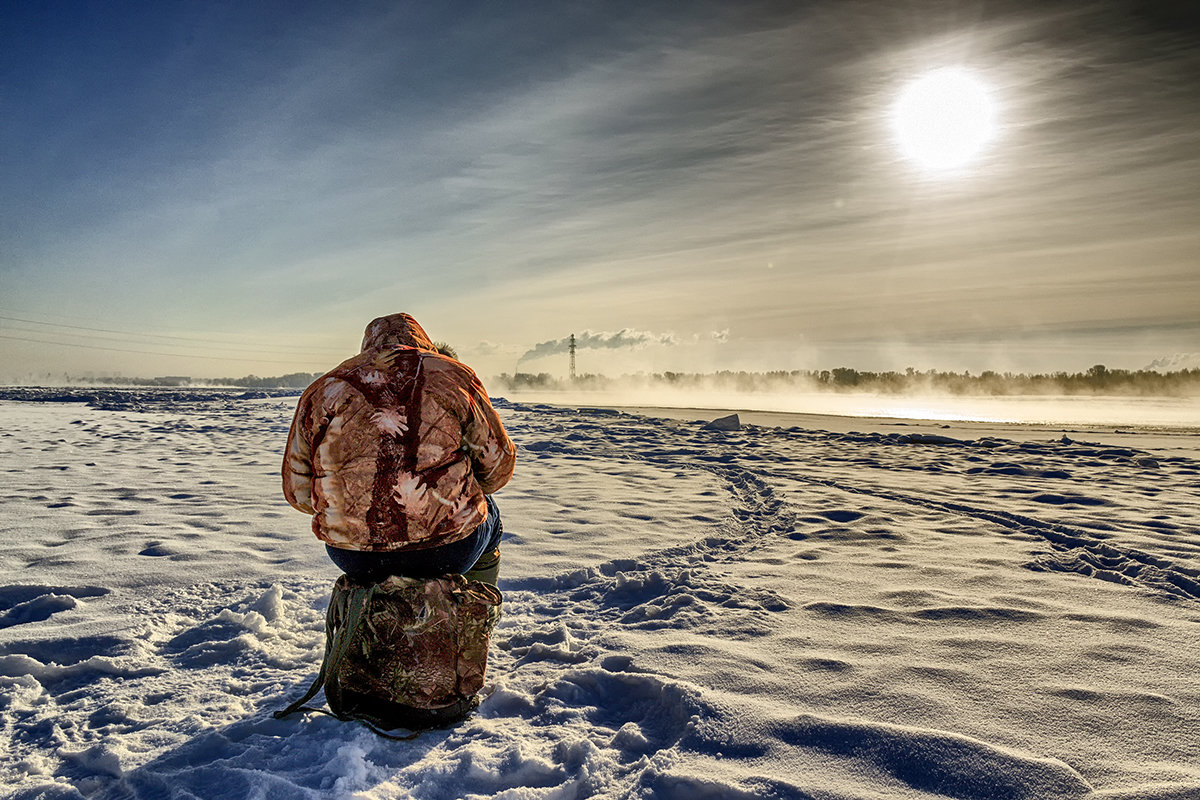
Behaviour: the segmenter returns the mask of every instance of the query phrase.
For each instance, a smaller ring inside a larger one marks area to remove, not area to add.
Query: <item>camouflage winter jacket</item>
[[[313,532],[328,544],[345,549],[381,551],[426,548],[458,541],[471,533],[488,515],[484,495],[494,492],[510,481],[516,452],[477,377],[467,366],[438,353],[421,326],[405,313],[375,319],[367,328],[361,352],[314,382],[301,396],[289,434],[282,472],[284,493],[290,505],[313,516]]]

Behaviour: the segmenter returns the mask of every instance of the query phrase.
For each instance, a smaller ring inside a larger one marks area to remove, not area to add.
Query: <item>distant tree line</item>
[[[152,378],[127,378],[110,376],[77,378],[63,375],[65,382],[71,384],[104,385],[151,387],[186,387],[192,385],[192,378],[185,376],[164,376]]]
[[[274,377],[259,377],[253,374],[240,378],[220,378],[207,381],[209,385],[224,386],[232,386],[248,388],[306,388],[323,373],[296,372]]]
[[[769,371],[765,372],[721,371],[710,373],[689,373],[677,372],[643,373],[612,378],[600,375],[583,375],[573,382],[542,373],[500,374],[494,382],[510,391],[533,390],[614,390],[646,387],[747,392],[821,391],[899,394],[936,392],[958,395],[1110,395],[1189,396],[1200,395],[1200,368],[1166,372],[1114,369],[1098,364],[1080,373],[1059,372],[1032,374],[986,371],[980,373],[906,369],[902,372],[891,371],[875,372],[843,367],[826,370]]]
[[[66,383],[86,385],[109,386],[166,387],[225,386],[247,388],[307,388],[321,373],[297,372],[275,377],[260,377],[252,374],[241,378],[222,378],[208,379],[185,376],[166,376],[150,378],[131,378],[110,376],[74,378],[70,376],[62,376]]]
[[[77,377],[66,375],[59,377],[46,375],[48,382],[64,382],[70,384],[114,386],[167,387],[222,386],[261,389],[286,388],[306,388],[324,373],[295,372],[279,376],[261,377],[252,374],[239,378],[226,377],[209,379],[184,376],[168,376],[149,378],[131,378],[107,376],[97,377],[93,376]],[[457,360],[458,356],[455,348],[447,342],[440,341],[434,343],[435,349],[444,355]]]
[[[492,379],[492,384],[504,387],[511,391],[530,390],[601,390],[629,385],[632,382],[644,380],[646,376],[623,376],[619,378],[612,378],[602,375],[588,374],[577,376],[574,381],[556,378],[549,373],[528,373],[518,372],[514,374],[503,373]],[[649,376],[654,379],[659,376]]]
[[[896,394],[942,393],[974,396],[1039,395],[1089,395],[1200,396],[1200,368],[1167,372],[1115,369],[1098,364],[1080,373],[1057,372],[1032,374],[986,371],[978,373],[912,369],[876,372],[840,367],[831,369],[752,372],[727,370],[709,373],[666,372],[625,375],[616,378],[595,374],[579,375],[573,382],[547,373],[504,373],[492,379],[491,390],[601,391],[644,387],[749,392],[820,391]],[[224,386],[257,389],[304,389],[322,373],[297,372],[273,377],[250,375],[239,378],[194,379],[183,375],[145,378],[92,377],[77,379],[62,376],[69,383],[148,387]]]

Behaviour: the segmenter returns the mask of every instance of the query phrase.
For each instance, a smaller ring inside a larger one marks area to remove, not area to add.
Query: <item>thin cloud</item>
[[[585,3],[564,5],[562,17],[513,8],[466,16],[429,9],[304,14],[270,22],[269,48],[239,48],[268,22],[252,11],[237,37],[222,31],[231,18],[208,19],[184,50],[167,39],[148,56],[126,47],[119,92],[81,91],[109,78],[72,76],[47,39],[24,45],[15,108],[1,134],[19,167],[0,200],[0,268],[7,304],[77,315],[81,323],[107,328],[126,318],[202,331],[357,331],[373,311],[410,310],[455,341],[535,341],[547,331],[610,330],[615,318],[637,330],[675,330],[686,341],[729,327],[737,341],[710,339],[731,361],[748,356],[749,340],[828,342],[1011,329],[1013,334],[1051,314],[1071,324],[1143,324],[1194,317],[1200,164],[1192,133],[1200,126],[1199,53],[1172,25],[1127,25],[1121,5],[1052,3],[987,13],[904,3],[713,4],[703,12],[632,3],[627,14],[606,14]],[[961,181],[929,181],[902,161],[890,138],[886,110],[907,78],[950,61],[964,63],[994,85],[1004,128],[994,145]],[[51,87],[66,79],[85,105],[65,118]],[[102,27],[88,57],[107,51]],[[112,133],[94,149],[92,129]],[[113,109],[86,98],[118,98]],[[479,355],[504,360],[516,349]]]

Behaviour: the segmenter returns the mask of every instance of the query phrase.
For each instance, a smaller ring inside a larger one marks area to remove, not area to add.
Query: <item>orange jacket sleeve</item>
[[[312,502],[312,475],[311,431],[307,421],[311,415],[311,391],[306,391],[299,401],[288,436],[282,469],[283,494],[291,506],[308,514],[314,514]]]
[[[492,494],[508,483],[513,474],[516,457],[515,447],[477,378],[469,390],[470,412],[464,426],[464,446],[468,453],[472,464],[472,471],[476,481],[485,494]]]

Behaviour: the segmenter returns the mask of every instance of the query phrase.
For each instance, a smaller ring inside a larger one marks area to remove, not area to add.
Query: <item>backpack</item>
[[[317,711],[345,720],[357,719],[387,738],[413,739],[422,730],[449,725],[466,717],[478,704],[477,693],[484,684],[490,634],[500,615],[502,595],[495,586],[454,574],[428,579],[392,576],[378,583],[361,583],[342,574],[335,583],[326,617],[326,648],[319,675],[304,696],[273,716],[279,720],[297,711]],[[305,706],[323,687],[330,711]],[[383,732],[401,726],[415,732],[408,736],[393,736]]]

